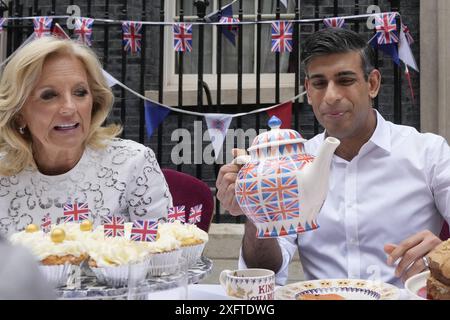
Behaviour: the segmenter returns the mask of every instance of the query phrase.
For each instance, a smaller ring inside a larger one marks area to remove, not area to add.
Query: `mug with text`
[[[275,279],[275,275],[272,270],[264,269],[242,269],[240,270],[223,270],[219,276],[220,283],[225,290],[228,296],[248,300],[274,300]]]

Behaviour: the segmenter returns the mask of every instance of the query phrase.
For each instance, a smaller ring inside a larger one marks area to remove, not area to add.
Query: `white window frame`
[[[174,106],[178,105],[178,74],[175,73],[175,52],[173,49],[173,37],[172,28],[166,28],[165,32],[164,47],[164,59],[163,104]],[[237,84],[238,74],[221,74],[221,104],[237,104]],[[261,103],[275,103],[275,73],[260,73],[260,99]],[[183,105],[197,105],[197,74],[183,74]],[[256,73],[242,73],[242,104],[251,104],[256,102]],[[280,101],[284,101],[295,96],[295,73],[280,73]],[[213,50],[212,59],[212,74],[208,74],[204,73],[203,80],[207,83],[211,93],[213,105],[217,103],[217,95],[216,50]],[[176,1],[165,1],[165,20],[168,22],[174,21],[176,14]],[[145,93],[150,99],[158,100],[158,91],[151,90]],[[217,48],[217,33],[213,31],[213,48]],[[217,0],[212,0],[213,10],[218,10]],[[203,104],[207,105],[206,95],[204,95]],[[256,37],[254,37],[255,55],[256,53]],[[256,70],[256,59],[254,59],[255,63],[254,70]],[[256,25],[254,25],[255,33],[256,35]],[[270,41],[267,39],[262,39],[262,41]]]

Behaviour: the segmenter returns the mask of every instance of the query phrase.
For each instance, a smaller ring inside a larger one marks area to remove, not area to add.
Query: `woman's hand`
[[[400,260],[395,270],[395,277],[401,277],[403,282],[412,276],[421,272],[427,267],[424,262],[423,259],[430,251],[438,245],[441,241],[438,237],[428,230],[424,230],[404,240],[399,245],[391,244],[387,244],[384,246],[384,250],[388,255],[387,264],[391,266],[400,258]]]

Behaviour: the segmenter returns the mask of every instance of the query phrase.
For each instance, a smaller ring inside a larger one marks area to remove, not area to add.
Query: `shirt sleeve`
[[[432,149],[428,152],[429,156],[430,173],[431,189],[435,199],[435,203],[437,208],[446,221],[450,224],[450,152],[450,148],[445,139],[439,136]]]
[[[277,285],[285,285],[288,278],[288,271],[289,265],[297,249],[297,246],[295,242],[298,236],[293,235],[291,236],[286,236],[277,238],[281,251],[283,260],[282,265],[278,271],[275,275],[275,281]],[[238,265],[238,269],[247,269],[247,266],[243,257],[242,252],[242,246],[240,249]]]
[[[129,184],[127,194],[127,204],[131,220],[144,219],[156,219],[167,216],[168,209],[172,206],[173,201],[167,183],[155,156],[154,152],[149,148],[145,148],[145,151],[139,154],[136,160],[136,164],[134,167],[135,172],[131,174],[132,178]]]

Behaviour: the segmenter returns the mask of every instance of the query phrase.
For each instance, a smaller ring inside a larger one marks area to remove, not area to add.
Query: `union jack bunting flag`
[[[272,52],[292,52],[292,45],[293,27],[291,22],[281,21],[277,21],[272,23],[271,32],[271,39],[272,44],[271,49]]]
[[[78,41],[87,45],[90,46],[92,45],[92,28],[94,21],[94,19],[90,18],[83,18],[79,19],[75,19],[75,26],[74,33],[77,37]]]
[[[51,35],[51,27],[53,19],[48,17],[37,17],[33,19],[34,31],[36,38],[40,38],[47,35]]]
[[[109,216],[105,216],[104,218],[103,216],[103,221],[104,233],[105,237],[123,237],[124,235],[124,230],[125,232],[124,225],[125,221],[123,217]]]
[[[174,49],[175,51],[184,52],[186,51],[191,52],[192,50],[192,24],[174,24],[173,27],[174,45]]]
[[[80,203],[74,202],[76,203],[66,203],[63,208],[63,212],[64,222],[79,222],[88,219],[89,215],[89,212],[88,203]]]
[[[239,21],[239,19],[236,19],[230,16],[222,16],[220,19],[220,24],[222,24],[227,25],[222,28],[222,32],[229,41],[234,45],[235,45],[235,38],[238,34],[238,25],[232,23],[240,22]]]
[[[202,208],[202,204],[200,204],[195,206],[190,209],[189,222],[191,224],[196,224],[196,223],[201,221]]]
[[[345,18],[335,17],[333,18],[327,18],[323,20],[324,25],[329,28],[343,28],[343,27],[345,24]]]
[[[127,21],[129,22],[123,22],[122,26],[123,34],[123,40],[124,50],[128,52],[135,53],[141,51],[142,29],[142,23]]]
[[[41,229],[46,233],[50,232],[51,226],[51,220],[50,213],[46,213],[48,214],[45,214],[43,218],[42,217]]]
[[[134,241],[141,241],[152,242],[156,240],[158,224],[158,220],[135,220],[132,227],[131,234],[131,240]]]
[[[185,215],[185,206],[175,206],[177,207],[173,207],[169,208],[168,217],[168,221],[171,222],[178,220],[183,223],[185,223],[186,220]]]
[[[402,23],[402,29],[404,33],[408,43],[410,45],[414,43],[414,40],[409,29],[406,25]]]
[[[8,20],[4,18],[0,18],[0,32],[3,31],[3,28],[7,21]]]
[[[378,44],[382,45],[385,44],[398,43],[399,41],[398,36],[396,30],[396,13],[383,13],[375,16],[375,25]]]

